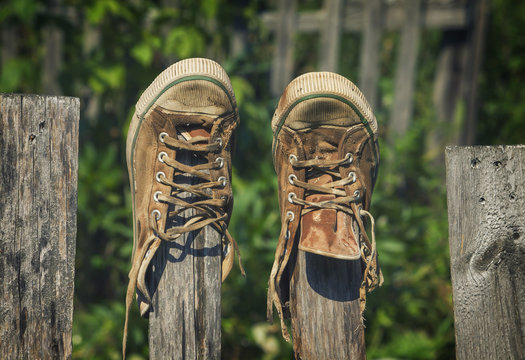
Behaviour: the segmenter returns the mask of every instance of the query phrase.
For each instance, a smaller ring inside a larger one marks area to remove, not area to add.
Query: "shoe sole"
[[[274,139],[277,137],[288,116],[295,106],[304,101],[317,98],[329,98],[336,99],[350,106],[358,115],[372,138],[377,132],[377,122],[371,108],[362,92],[358,89],[356,85],[346,78],[335,73],[329,72],[311,72],[300,76],[293,80],[285,89],[272,119],[271,125],[274,135]],[[275,150],[275,142],[274,140],[273,153]]]

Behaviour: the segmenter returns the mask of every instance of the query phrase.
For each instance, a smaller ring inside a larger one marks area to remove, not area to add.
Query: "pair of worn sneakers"
[[[313,72],[298,77],[287,86],[280,100],[271,123],[274,136],[272,152],[278,183],[282,227],[269,280],[268,315],[272,316],[273,304],[277,308],[285,335],[284,311],[288,298],[289,276],[285,275],[291,265],[290,256],[295,249],[340,259],[362,260],[361,311],[364,310],[366,292],[381,284],[382,278],[378,265],[372,217],[368,211],[379,164],[379,151],[377,139],[377,122],[364,96],[352,82],[338,74],[327,72]],[[148,290],[146,272],[155,253],[162,241],[175,241],[185,233],[197,231],[211,225],[223,235],[222,280],[226,278],[232,267],[237,245],[227,229],[232,209],[231,166],[232,147],[239,117],[235,96],[228,76],[220,65],[210,59],[194,58],[175,63],[160,74],[140,97],[128,132],[126,154],[132,194],[134,245],[126,302],[128,312],[136,289],[141,314],[145,316],[151,305],[151,295]],[[370,219],[372,226],[370,239],[365,228],[366,217]],[[194,159],[190,164],[180,158],[184,156]],[[184,215],[190,208],[192,215]]]

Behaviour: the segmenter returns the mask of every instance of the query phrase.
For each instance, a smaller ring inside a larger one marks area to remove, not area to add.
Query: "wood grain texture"
[[[152,262],[151,281],[152,287],[149,292],[153,295],[153,310],[149,319],[149,342],[151,359],[220,359],[221,349],[221,257],[222,247],[220,234],[208,225],[202,230],[185,234],[174,243],[162,242]],[[201,162],[189,152],[178,151],[177,161],[193,166]],[[182,217],[174,221],[172,225],[180,226],[186,221],[184,217],[191,217],[194,211],[190,209],[182,213]],[[173,180],[177,183],[188,183],[188,177],[178,176]],[[187,193],[180,196],[190,197]]]
[[[457,359],[525,359],[525,154],[525,145],[514,146],[472,147],[450,147],[446,149],[448,214],[449,220],[449,236],[454,306]]]
[[[0,201],[0,273],[2,277],[0,289],[0,352],[5,359],[71,359],[72,345],[72,328],[77,197],[79,100],[75,98],[0,94],[0,145],[1,167],[0,192],[4,201]]]
[[[298,251],[297,260],[291,282],[290,310],[292,319],[293,346],[297,358],[305,360],[322,359],[366,359],[366,354],[364,331],[361,321],[359,302],[359,291],[361,275],[360,261],[346,261]]]

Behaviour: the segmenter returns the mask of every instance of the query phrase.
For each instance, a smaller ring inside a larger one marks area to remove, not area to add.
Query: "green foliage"
[[[8,2],[0,8],[0,26],[13,28],[20,37],[14,57],[1,65],[0,90],[8,92],[41,93],[44,25],[53,24],[62,30],[64,38],[63,63],[59,79],[64,94],[81,97],[81,113],[75,305],[73,337],[75,359],[119,359],[124,313],[124,302],[132,245],[130,194],[125,159],[125,138],[136,100],[157,74],[173,61],[186,57],[205,56],[219,61],[230,75],[239,106],[242,125],[238,128],[232,181],[235,199],[230,231],[239,243],[248,277],[242,278],[235,268],[223,286],[223,357],[229,359],[291,359],[291,345],[282,340],[279,323],[268,324],[265,319],[267,282],[280,226],[276,180],[271,153],[272,136],[270,122],[277,100],[269,96],[269,73],[273,46],[271,34],[260,23],[260,13],[268,7],[265,1],[180,0],[178,8],[162,7],[161,1],[67,0],[60,2],[70,9],[53,16],[46,1],[18,0]],[[369,296],[365,315],[368,358],[445,359],[454,357],[453,317],[449,268],[445,182],[441,148],[433,148],[428,140],[437,130],[448,136],[458,131],[465,111],[465,103],[457,107],[453,128],[444,129],[436,120],[431,99],[440,33],[426,31],[422,36],[416,87],[414,119],[408,134],[395,140],[388,139],[387,126],[392,104],[398,34],[386,33],[382,41],[379,107],[376,112],[380,127],[381,164],[371,209],[376,218],[376,234],[385,284]],[[523,142],[525,107],[523,97],[525,39],[521,30],[525,15],[525,4],[512,4],[503,0],[493,0],[488,36],[488,44],[480,91],[481,104],[478,137],[484,143]],[[147,324],[133,305],[128,345],[130,359],[148,358]],[[315,70],[317,66],[319,35],[298,36],[295,56],[298,73]],[[360,38],[353,33],[342,37],[341,73],[355,81],[358,73]],[[242,52],[231,55],[230,41],[234,31],[245,30],[247,41]],[[310,0],[300,3],[300,10],[319,9],[321,0]]]

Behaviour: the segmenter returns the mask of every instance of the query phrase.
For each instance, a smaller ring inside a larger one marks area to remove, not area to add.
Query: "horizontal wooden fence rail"
[[[410,127],[413,115],[413,100],[416,88],[419,49],[426,29],[440,30],[443,34],[442,43],[438,58],[433,97],[438,120],[445,123],[454,120],[458,105],[465,106],[465,118],[458,135],[451,139],[446,139],[437,131],[430,135],[429,152],[441,157],[443,146],[450,143],[466,145],[473,144],[477,118],[477,84],[482,58],[489,5],[488,0],[324,0],[322,8],[315,10],[299,10],[300,2],[296,0],[279,1],[275,10],[261,14],[261,18],[267,29],[275,34],[275,42],[271,73],[271,93],[278,97],[296,74],[295,44],[298,35],[311,33],[319,34],[319,53],[316,71],[346,72],[339,65],[340,59],[348,54],[360,53],[359,78],[351,80],[358,85],[368,100],[373,110],[377,111],[382,106],[378,92],[381,69],[379,61],[383,36],[387,32],[400,32],[398,56],[396,63],[394,97],[390,112],[391,119],[382,119],[380,125],[385,127],[387,140],[392,143],[404,135]],[[360,33],[361,43],[360,48],[341,48],[343,33]],[[240,37],[235,37],[235,52],[240,53],[243,46]]]
[[[72,352],[72,327],[76,230],[79,108],[79,99],[66,97],[0,94],[0,277],[0,359],[70,359]]]
[[[457,358],[461,360],[468,359],[525,359],[525,145],[517,146],[449,147],[446,151],[449,234],[454,307]]]

